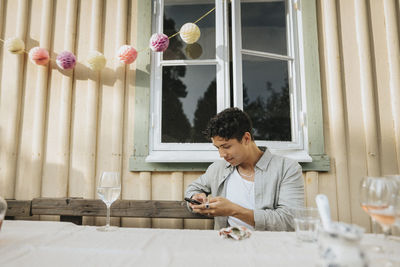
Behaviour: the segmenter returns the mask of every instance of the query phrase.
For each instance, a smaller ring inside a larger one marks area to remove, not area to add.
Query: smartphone
[[[191,198],[185,198],[187,197],[183,198],[188,202],[196,205],[202,204],[202,203],[196,200]]]

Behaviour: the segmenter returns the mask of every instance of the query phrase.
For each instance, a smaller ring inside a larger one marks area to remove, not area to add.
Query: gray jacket
[[[255,202],[254,217],[256,230],[283,231],[294,231],[294,223],[289,208],[296,207],[304,205],[304,184],[301,167],[296,161],[272,154],[267,149],[256,164],[256,170],[254,183],[255,197]],[[234,167],[224,160],[219,160],[210,165],[205,173],[188,186],[185,193],[185,197],[190,197],[197,193],[203,192],[207,195],[226,197],[227,177],[234,171]],[[214,217],[214,229],[220,229],[228,226],[227,217]]]

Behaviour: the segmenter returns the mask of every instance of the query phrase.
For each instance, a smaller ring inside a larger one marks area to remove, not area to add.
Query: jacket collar
[[[218,188],[226,179],[234,170],[234,166],[233,166],[227,162],[225,160],[225,167],[223,171],[223,175],[219,177]]]
[[[256,164],[256,167],[264,171],[267,169],[270,162],[272,158],[272,155],[270,151],[266,148],[262,156]]]
[[[272,155],[270,151],[269,151],[266,147],[262,156],[258,161],[256,164],[256,167],[260,169],[265,171],[267,168],[272,158]],[[225,162],[225,173],[231,174],[230,173],[234,170],[234,166],[232,166],[229,162]]]
[[[264,152],[262,156],[256,164],[256,167],[262,170],[262,171],[266,171],[270,162],[272,158],[272,155],[266,147],[264,151],[264,149],[262,149]],[[219,177],[218,185],[218,189],[221,185],[234,170],[236,168],[229,163],[225,161],[224,169],[223,171],[223,175]]]

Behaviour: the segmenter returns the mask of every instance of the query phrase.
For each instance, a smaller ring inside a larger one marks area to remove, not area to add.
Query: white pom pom
[[[183,25],[180,30],[180,36],[183,41],[188,44],[192,44],[196,42],[200,37],[201,33],[200,34],[200,30],[196,24],[192,23],[187,23]]]
[[[96,71],[100,70],[104,68],[106,64],[106,60],[105,56],[101,53],[97,51],[90,51],[88,55],[87,60],[88,66],[91,70]]]
[[[20,54],[24,52],[25,46],[24,42],[19,38],[15,37],[14,38],[10,38],[5,41],[5,45],[8,51],[14,54]]]

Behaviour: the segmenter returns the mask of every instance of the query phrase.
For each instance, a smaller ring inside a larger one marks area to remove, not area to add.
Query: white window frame
[[[151,91],[150,110],[149,153],[145,162],[212,162],[219,159],[219,154],[214,146],[210,143],[161,143],[161,133],[162,73],[162,66],[169,66],[212,65],[216,66],[217,100],[217,113],[230,106],[229,47],[229,32],[223,28],[228,24],[228,5],[226,0],[215,0],[216,38],[216,47],[222,47],[226,49],[216,49],[216,58],[208,60],[162,60],[162,53],[152,53],[151,64]],[[243,109],[242,80],[242,71],[241,58],[242,54],[253,55],[277,59],[290,60],[296,62],[288,65],[289,84],[298,86],[290,86],[291,116],[292,142],[276,141],[255,141],[258,146],[266,146],[273,153],[289,157],[301,162],[311,162],[312,160],[308,153],[307,138],[305,91],[304,79],[299,79],[304,76],[304,69],[299,66],[304,66],[301,30],[301,11],[293,9],[292,0],[285,1],[289,6],[286,22],[289,28],[288,35],[288,52],[289,56],[285,56],[268,53],[263,53],[242,49],[241,44],[240,0],[232,0],[232,29],[233,67],[233,93],[234,105]],[[163,32],[163,14],[164,0],[155,0],[153,13],[157,18],[153,26],[153,32]],[[293,37],[298,39],[298,45],[296,50],[292,42]],[[293,68],[298,71],[293,72]],[[293,22],[297,20],[297,24]]]

